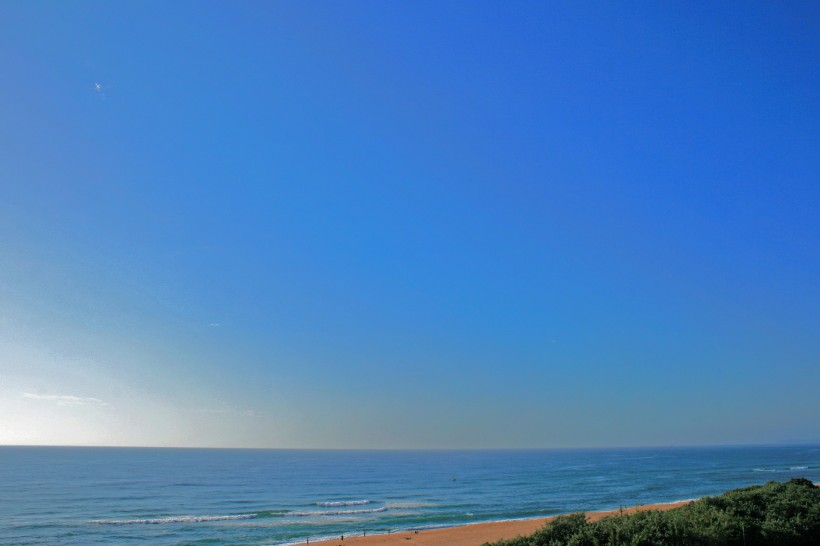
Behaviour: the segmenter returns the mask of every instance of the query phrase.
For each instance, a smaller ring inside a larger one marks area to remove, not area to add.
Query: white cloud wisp
[[[82,397],[71,395],[45,395],[29,393],[22,393],[22,398],[33,400],[39,400],[55,402],[57,405],[64,406],[88,405],[95,406],[108,406],[108,403],[96,398],[90,397]]]

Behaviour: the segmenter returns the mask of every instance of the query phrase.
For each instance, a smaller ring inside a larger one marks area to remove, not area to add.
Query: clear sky
[[[44,2],[4,0],[0,5],[0,443],[182,446],[412,448],[612,446],[817,441],[820,436],[820,5],[816,2],[143,2]]]

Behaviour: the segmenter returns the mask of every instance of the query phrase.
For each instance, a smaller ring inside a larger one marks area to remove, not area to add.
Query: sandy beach
[[[479,523],[440,529],[404,532],[367,536],[348,537],[309,543],[324,546],[342,546],[346,545],[365,546],[396,546],[400,545],[435,546],[478,546],[484,543],[533,533],[557,516],[552,517],[507,521]],[[624,514],[642,510],[667,510],[688,504],[689,500],[680,502],[639,506],[623,509]],[[593,521],[621,512],[618,510],[587,513],[588,520]]]

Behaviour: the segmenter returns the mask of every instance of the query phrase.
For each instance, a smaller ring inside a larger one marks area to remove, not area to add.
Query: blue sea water
[[[801,477],[820,482],[820,446],[725,447],[499,451],[326,451],[47,447],[0,447],[0,544],[288,544],[334,536],[368,534],[605,509],[697,498],[744,486]]]

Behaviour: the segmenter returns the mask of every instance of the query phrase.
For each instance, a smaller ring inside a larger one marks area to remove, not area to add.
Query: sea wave
[[[806,470],[809,468],[806,466],[793,466],[795,467],[790,467],[790,470]]]
[[[186,523],[193,523],[217,521],[243,520],[256,518],[258,514],[240,514],[236,515],[217,515],[195,516],[172,516],[160,518],[148,518],[120,520],[111,519],[91,520],[90,523],[104,525],[124,525]]]
[[[777,469],[768,469],[756,468],[752,470],[755,472],[777,472]]]
[[[434,503],[417,501],[387,501],[386,506],[391,509],[404,509],[425,508],[434,507],[438,506]]]
[[[387,507],[379,507],[381,508],[370,509],[348,510],[315,511],[293,512],[288,513],[287,516],[298,517],[325,516],[352,515],[374,513],[378,513],[387,511]]]
[[[353,506],[366,505],[371,503],[371,500],[355,500],[335,501],[331,501],[319,502],[315,503],[316,506],[325,507],[336,507]]]

